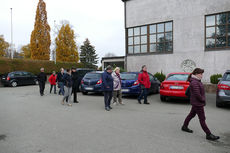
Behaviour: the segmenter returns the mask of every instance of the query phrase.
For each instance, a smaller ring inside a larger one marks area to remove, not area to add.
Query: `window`
[[[206,50],[230,48],[230,12],[225,12],[227,13],[221,13],[213,15],[209,15],[205,16],[205,46]]]
[[[173,50],[173,22],[171,21],[169,22],[159,23],[148,25],[138,27],[128,28],[127,31],[127,53],[129,54],[148,53],[163,53],[172,52]]]

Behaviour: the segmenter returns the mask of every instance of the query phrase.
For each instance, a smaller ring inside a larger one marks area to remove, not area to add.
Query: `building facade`
[[[124,2],[125,12],[126,44],[126,67],[128,71],[139,71],[142,65],[147,65],[149,71],[152,73],[163,71],[163,73],[167,74],[171,72],[182,72],[180,71],[191,72],[196,67],[205,68],[204,81],[208,83],[211,75],[219,73],[223,74],[228,69],[230,69],[230,0],[159,0],[121,0]]]

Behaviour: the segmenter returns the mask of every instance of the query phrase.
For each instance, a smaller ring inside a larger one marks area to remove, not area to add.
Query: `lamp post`
[[[54,52],[53,53],[54,55],[55,64],[56,64],[56,46],[55,46],[55,41],[54,41]],[[56,28],[56,20],[54,20],[54,33],[55,33],[55,31],[56,29],[55,28]],[[54,34],[55,35],[55,34]],[[55,39],[54,39],[55,40]]]
[[[12,8],[10,8],[11,10],[11,59],[13,59],[13,29],[12,16]]]

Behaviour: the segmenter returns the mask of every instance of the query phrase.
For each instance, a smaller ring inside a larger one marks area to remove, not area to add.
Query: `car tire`
[[[224,104],[220,102],[216,101],[216,107],[220,108],[224,106]]]
[[[160,95],[160,98],[162,102],[165,102],[166,101],[166,97],[162,95]]]
[[[11,82],[11,87],[16,87],[18,85],[16,81],[12,81],[14,82]]]
[[[89,93],[87,92],[82,92],[83,95],[87,95]]]

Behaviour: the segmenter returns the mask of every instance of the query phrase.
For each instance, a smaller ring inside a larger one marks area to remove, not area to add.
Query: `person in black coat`
[[[72,88],[72,92],[74,96],[73,98],[73,102],[75,103],[79,103],[79,101],[77,101],[77,92],[78,86],[77,88],[78,82],[77,84],[78,78],[78,74],[77,76],[76,68],[72,68],[72,74],[71,72],[72,77],[72,81],[73,83]]]
[[[57,80],[59,89],[60,87],[59,94],[60,95],[64,95],[64,82],[63,78],[64,74],[64,70],[65,69],[61,68],[59,73],[57,75]]]
[[[40,91],[40,95],[43,96],[44,94],[45,84],[47,80],[47,77],[45,73],[44,72],[44,68],[42,68],[40,69],[41,73],[37,76],[38,79]]]

